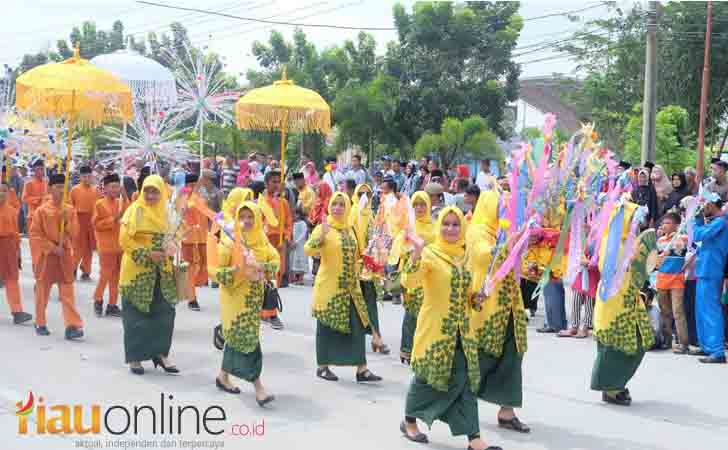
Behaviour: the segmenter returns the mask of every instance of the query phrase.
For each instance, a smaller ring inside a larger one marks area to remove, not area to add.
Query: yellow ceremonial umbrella
[[[70,164],[72,153],[72,136],[74,127],[93,127],[114,119],[130,120],[132,116],[132,97],[130,88],[111,73],[99,68],[80,57],[80,50],[76,46],[73,57],[59,63],[51,63],[36,67],[22,74],[16,81],[16,108],[40,117],[56,120],[65,119],[68,126],[68,144],[65,175],[64,197],[65,204],[68,194]],[[61,221],[61,234],[63,233],[64,221]]]
[[[291,130],[306,133],[316,133],[327,134],[331,128],[331,114],[329,105],[318,93],[312,90],[296,86],[292,80],[287,80],[285,68],[281,80],[276,81],[271,85],[252,90],[238,100],[236,105],[237,126],[242,129],[281,132],[281,178],[285,181],[285,154],[287,133]],[[283,229],[281,225],[281,235]]]

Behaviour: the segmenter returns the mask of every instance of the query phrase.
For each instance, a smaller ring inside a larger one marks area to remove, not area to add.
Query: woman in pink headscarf
[[[470,181],[469,169],[467,165],[462,164],[457,166],[456,171],[456,177],[452,181],[450,187],[450,192],[457,193],[457,185],[459,180],[464,179]]]
[[[305,164],[303,168],[304,176],[306,183],[310,186],[317,186],[320,180],[313,161],[309,161],[309,162]]]
[[[247,187],[250,182],[250,166],[248,160],[238,160],[239,168],[239,173],[237,177],[236,182],[237,186],[242,187]]]

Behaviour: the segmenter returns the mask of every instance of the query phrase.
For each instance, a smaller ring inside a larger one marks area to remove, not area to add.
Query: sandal
[[[512,419],[504,419],[498,418],[498,427],[511,430],[521,433],[530,433],[530,427],[519,420],[515,415]]]
[[[263,407],[267,404],[275,400],[275,396],[273,395],[267,395],[265,398],[261,399],[256,399],[257,404],[261,407]]]
[[[316,376],[325,380],[330,381],[338,381],[338,377],[327,367],[323,368],[318,368],[316,372]]]
[[[374,374],[368,369],[367,369],[362,372],[357,372],[356,376],[356,380],[358,383],[369,382],[378,382],[382,380],[382,378]]]
[[[602,400],[604,402],[621,406],[630,406],[632,401],[631,397],[628,391],[622,391],[613,396],[604,391],[602,394]]]
[[[588,331],[584,329],[580,329],[576,334],[574,337],[578,339],[583,339],[588,337]]]
[[[429,441],[426,435],[418,431],[413,437],[407,432],[406,424],[403,420],[400,425],[400,430],[404,436],[404,437],[413,442],[417,443],[421,443],[425,444],[430,442]]]
[[[573,328],[572,329],[564,330],[559,331],[557,334],[558,337],[573,337],[577,335],[577,329]]]

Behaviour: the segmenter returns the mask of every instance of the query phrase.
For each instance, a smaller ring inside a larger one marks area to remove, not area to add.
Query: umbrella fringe
[[[237,104],[237,119],[238,127],[242,129],[270,131],[276,131],[281,130],[283,124],[287,117],[287,130],[309,133],[318,133],[325,134],[331,131],[330,111],[305,108],[290,108],[274,107],[267,105]]]

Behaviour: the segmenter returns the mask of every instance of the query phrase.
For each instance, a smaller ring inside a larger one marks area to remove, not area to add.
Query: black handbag
[[[264,285],[264,295],[262,309],[265,310],[269,310],[278,309],[279,312],[283,312],[283,308],[281,299],[277,289],[272,282],[266,281]]]
[[[224,349],[225,341],[222,331],[222,325],[220,324],[214,328],[213,333],[213,343],[214,347],[221,351]]]

